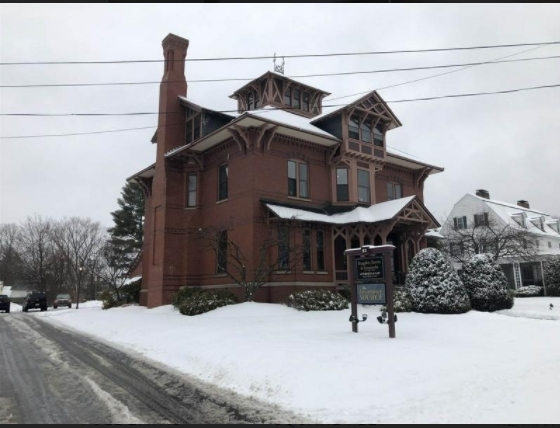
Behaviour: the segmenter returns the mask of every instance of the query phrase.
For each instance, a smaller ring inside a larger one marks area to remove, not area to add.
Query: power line
[[[494,64],[554,59],[560,58],[560,55],[554,56],[538,57],[497,61],[499,60],[480,62],[456,64],[439,65],[418,67],[386,69],[363,71],[335,72],[331,73],[313,74],[285,76],[289,78],[304,78],[368,74],[411,71],[459,67],[470,67],[485,64]],[[26,88],[49,87],[77,87],[100,86],[135,85],[157,84],[164,83],[168,84],[177,83],[181,83],[181,81],[172,81],[168,82],[154,81],[145,81],[143,82],[117,82],[95,83],[79,83],[57,84],[39,84],[17,85],[0,85],[0,88]],[[255,78],[219,78],[217,79],[198,79],[188,80],[187,84],[196,83],[207,83],[237,81],[251,81]],[[384,89],[389,87],[379,88]],[[419,80],[427,79],[425,78]]]
[[[202,58],[194,58],[178,59],[173,61],[197,62],[208,61],[250,60],[255,60],[279,58],[312,58],[323,57],[346,56],[380,55],[389,54],[416,53],[454,51],[501,48],[543,45],[560,44],[560,40],[551,42],[529,43],[494,45],[488,45],[464,47],[442,48],[437,48],[410,50],[377,51],[357,52],[330,53],[322,54],[310,54],[253,56]],[[101,64],[114,64],[137,63],[157,63],[166,61],[162,59],[156,60],[124,60],[102,61],[53,61],[31,62],[0,62],[0,66],[21,65],[50,65]]]
[[[503,94],[526,91],[540,89],[560,87],[560,84],[555,84],[553,85],[546,85],[491,92],[485,92],[461,94],[454,94],[432,97],[419,98],[411,99],[386,101],[386,103],[396,103],[422,101],[428,101],[440,99],[493,95]],[[38,138],[41,137],[54,137],[71,136],[97,134],[108,133],[156,128],[159,126],[148,126],[146,127],[128,128],[112,130],[98,131],[80,133],[62,134],[50,134],[23,136],[14,136],[0,137],[0,139]],[[295,108],[272,108],[272,109],[252,111],[253,115],[255,112],[262,113],[279,110],[289,110]],[[60,114],[65,116],[82,115],[114,115],[101,113],[102,114]],[[323,107],[339,107],[347,105],[345,104],[329,105]],[[137,115],[138,113],[120,113],[116,115]],[[171,126],[184,125],[184,123],[168,125],[166,126]],[[233,111],[231,110],[225,110],[223,111],[215,111],[225,113]],[[141,114],[151,114],[155,115],[160,113],[139,113]]]
[[[378,91],[395,87],[430,79],[453,73],[481,65],[497,63],[501,62],[507,58],[525,53],[548,46],[549,45],[543,45],[533,48],[525,50],[515,53],[477,64],[468,65],[462,68],[458,69],[417,79],[387,86],[376,89]],[[352,94],[328,99],[331,101],[355,96],[371,92],[371,90]]]

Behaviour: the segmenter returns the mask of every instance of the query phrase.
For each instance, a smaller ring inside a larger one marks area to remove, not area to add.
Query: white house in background
[[[467,228],[484,218],[484,213],[488,213],[488,217],[503,225],[508,224],[514,227],[523,228],[535,236],[538,253],[534,260],[528,261],[513,260],[504,258],[498,260],[507,278],[511,288],[517,288],[521,286],[534,285],[546,286],[546,278],[543,278],[543,262],[554,255],[560,255],[560,221],[542,212],[530,208],[529,202],[520,199],[516,204],[506,203],[490,199],[488,191],[480,189],[476,191],[476,195],[467,194],[455,204],[449,216],[439,231],[444,237],[449,235],[449,230]],[[455,268],[460,269],[462,264],[456,263]]]

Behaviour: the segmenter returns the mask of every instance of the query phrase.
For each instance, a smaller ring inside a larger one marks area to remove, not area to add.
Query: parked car
[[[11,312],[10,311],[10,297],[6,295],[0,295],[0,311],[4,311],[7,313]]]
[[[55,299],[53,303],[53,307],[55,310],[59,306],[66,306],[71,309],[72,303],[71,298],[69,294],[62,293],[64,294],[58,294]]]
[[[26,312],[30,309],[39,309],[42,311],[46,311],[48,306],[47,301],[47,297],[46,293],[37,291],[31,291],[25,298],[22,307],[22,311]]]

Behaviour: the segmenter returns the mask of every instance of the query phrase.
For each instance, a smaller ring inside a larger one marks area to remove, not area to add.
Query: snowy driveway
[[[91,339],[58,328],[41,320],[32,314],[19,313],[0,315],[0,424],[11,423],[54,423],[58,424],[79,423],[111,424],[166,423],[297,423],[305,422],[275,408],[206,386],[155,366]]]

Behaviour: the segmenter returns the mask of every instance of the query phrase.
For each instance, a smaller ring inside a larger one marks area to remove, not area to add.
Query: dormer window
[[[307,112],[309,112],[309,93],[307,92],[303,92],[302,101],[302,109]]]
[[[354,140],[359,140],[360,136],[359,131],[359,126],[360,118],[356,116],[352,116],[349,121],[348,130],[349,138],[356,139]]]
[[[258,93],[255,91],[249,91],[246,95],[246,99],[247,111],[253,110],[258,108],[259,98]]]
[[[558,220],[547,221],[547,225],[551,227],[556,233],[560,233],[560,221]]]
[[[291,88],[287,87],[284,93],[284,104],[286,104],[288,106],[292,106],[292,100],[291,98],[292,92]]]
[[[525,213],[517,213],[512,215],[513,220],[518,223],[521,227],[526,228],[525,217]]]
[[[374,130],[374,145],[381,147],[384,147],[383,140],[384,124],[380,121],[375,125]]]
[[[297,109],[300,109],[301,107],[301,94],[300,90],[296,89],[294,89],[293,92],[293,107]]]
[[[372,132],[371,131],[371,124],[369,121],[365,120],[360,126],[361,130],[361,139],[362,141],[367,143],[371,143]]]

